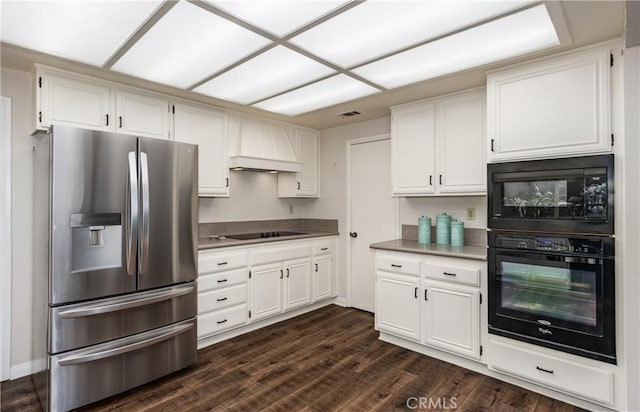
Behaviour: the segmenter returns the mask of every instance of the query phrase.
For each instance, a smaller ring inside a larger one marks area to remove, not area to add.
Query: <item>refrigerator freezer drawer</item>
[[[116,394],[146,383],[195,363],[196,359],[196,327],[195,318],[190,320],[148,332],[117,340],[112,342],[54,356],[50,358],[50,411],[63,411],[79,407]]]
[[[104,342],[143,332],[194,317],[197,309],[196,303],[197,295],[196,284],[192,283],[118,297],[76,304],[50,308],[51,331],[49,346],[49,353],[54,354]]]

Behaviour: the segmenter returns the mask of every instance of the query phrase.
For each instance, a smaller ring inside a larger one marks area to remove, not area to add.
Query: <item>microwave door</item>
[[[156,139],[139,138],[140,186],[140,216],[138,220],[139,234],[139,262],[138,289],[143,290],[196,280],[197,268],[197,146]]]
[[[52,130],[51,157],[51,237],[51,274],[50,301],[52,305],[131,292],[136,289],[136,276],[127,272],[127,241],[129,174],[129,153],[136,153],[136,138],[127,136],[56,126]]]

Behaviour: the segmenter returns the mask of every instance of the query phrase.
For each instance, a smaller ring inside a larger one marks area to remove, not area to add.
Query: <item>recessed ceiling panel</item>
[[[479,66],[555,46],[560,44],[558,37],[545,6],[541,5],[450,36],[358,68],[352,71],[364,78],[388,88],[394,88]]]
[[[248,104],[334,73],[332,69],[309,58],[282,46],[278,46],[221,75],[198,87],[193,91],[214,97],[231,101],[242,104]]]
[[[267,39],[201,8],[186,2],[179,2],[164,16],[126,53],[112,66],[113,70],[160,83],[182,88],[186,88],[265,46],[269,43]]]
[[[372,94],[379,92],[379,90],[366,84],[345,75],[340,74],[267,100],[253,105],[254,107],[269,111],[286,115],[293,116]]]
[[[292,43],[333,63],[345,68],[354,66],[419,43],[424,41],[514,9],[526,3],[531,3],[531,0],[489,1],[376,1],[370,0],[358,5],[343,13],[291,39]]]
[[[1,1],[2,15],[0,27],[0,41],[44,53],[96,66],[102,66],[153,13],[163,1],[154,0],[152,1]]]
[[[320,1],[316,0],[262,1],[253,0],[243,1],[234,0],[218,1],[205,0],[209,3],[233,15],[277,36],[281,37],[335,9],[342,4],[346,3],[346,0],[338,1],[324,0]]]

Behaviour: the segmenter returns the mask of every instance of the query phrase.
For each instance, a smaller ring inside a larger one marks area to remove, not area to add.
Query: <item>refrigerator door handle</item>
[[[84,317],[101,314],[120,311],[143,306],[168,300],[191,293],[194,289],[194,286],[186,286],[159,293],[153,293],[141,298],[140,297],[117,303],[95,304],[77,308],[65,310],[58,313],[58,317],[63,319]]]
[[[127,208],[128,219],[126,219],[127,230],[126,237],[126,267],[128,275],[135,275],[136,271],[137,239],[138,213],[139,208],[138,203],[139,194],[136,152],[128,152],[128,162],[129,166],[128,171],[128,185],[129,189],[126,194],[127,196]]]
[[[148,261],[149,235],[149,182],[148,161],[147,154],[143,152],[140,153],[141,173],[142,210],[142,228],[141,251],[140,273],[144,273],[147,271]]]
[[[61,366],[67,366],[85,363],[115,356],[141,349],[163,341],[165,341],[190,330],[193,326],[193,322],[188,324],[178,325],[167,332],[160,335],[149,338],[142,341],[127,344],[117,347],[100,351],[67,356],[58,360],[58,364]]]

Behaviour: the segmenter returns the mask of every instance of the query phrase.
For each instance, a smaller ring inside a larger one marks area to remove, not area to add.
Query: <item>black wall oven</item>
[[[614,364],[616,360],[615,315],[615,261],[613,171],[613,154],[582,157],[505,163],[488,165],[488,307],[489,333],[495,334]]]
[[[538,233],[503,233],[489,232],[489,318],[489,332],[496,334],[611,363],[616,363],[615,340],[615,318],[614,239],[609,237],[550,235],[542,236]]]
[[[492,229],[542,231],[551,232],[603,234],[613,235],[614,222],[613,187],[613,155],[583,157],[491,164],[488,165],[488,226]]]

